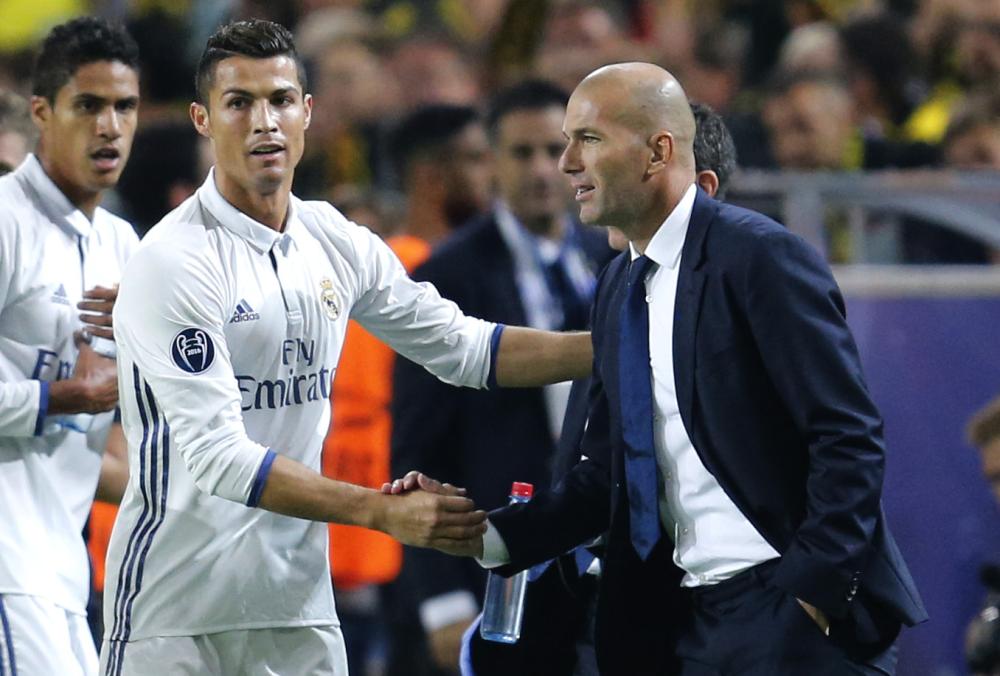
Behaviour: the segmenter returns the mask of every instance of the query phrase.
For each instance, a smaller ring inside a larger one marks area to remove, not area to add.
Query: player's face
[[[644,209],[646,171],[649,152],[644,138],[626,125],[612,118],[608,113],[615,109],[615,103],[592,87],[588,89],[577,89],[570,98],[563,127],[564,135],[568,140],[559,165],[560,169],[569,175],[580,210],[580,220],[587,224],[622,227],[628,229],[635,226],[636,217]]]
[[[116,184],[127,161],[131,149],[138,118],[139,88],[138,73],[132,68],[118,61],[97,61],[79,67],[71,78],[57,93],[54,102],[39,96],[31,97],[32,116],[40,131],[39,156],[52,181],[76,204]]]
[[[222,181],[232,181],[244,191],[261,195],[270,195],[281,189],[289,190],[294,171],[303,154],[305,130],[309,127],[312,104],[312,96],[303,94],[295,62],[289,55],[260,59],[234,55],[217,63],[206,106],[192,104],[191,114],[198,131],[211,140],[215,156],[216,168]]]
[[[561,129],[565,110],[559,105],[539,110],[514,110],[500,120],[497,132],[497,153],[496,160],[498,183],[501,195],[521,222],[531,229],[550,227],[566,209],[570,198],[569,186],[559,169],[559,160],[565,145]]]

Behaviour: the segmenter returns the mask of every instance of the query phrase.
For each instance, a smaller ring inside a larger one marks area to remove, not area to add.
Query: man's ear
[[[718,190],[720,181],[718,176],[713,170],[707,169],[699,172],[696,177],[696,182],[709,196],[714,198]]]
[[[674,153],[674,140],[673,135],[668,132],[662,131],[654,134],[650,137],[647,143],[650,150],[649,161],[646,174],[651,175],[664,171],[667,167]]]
[[[48,98],[44,96],[32,95],[29,102],[30,114],[33,123],[40,132],[44,130],[53,113],[52,106]]]
[[[311,94],[305,94],[303,98],[303,102],[305,110],[305,118],[304,129],[308,129],[310,125],[311,121],[311,114],[314,102],[313,98]]]
[[[197,102],[191,102],[189,109],[189,114],[195,128],[200,135],[207,138],[211,138],[211,128],[208,110],[206,106]]]

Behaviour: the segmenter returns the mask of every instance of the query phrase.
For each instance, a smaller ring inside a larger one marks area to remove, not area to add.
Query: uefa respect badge
[[[212,365],[215,355],[215,350],[213,341],[205,330],[191,327],[183,330],[176,335],[172,342],[171,351],[172,359],[177,366],[184,371],[193,374],[202,373]]]

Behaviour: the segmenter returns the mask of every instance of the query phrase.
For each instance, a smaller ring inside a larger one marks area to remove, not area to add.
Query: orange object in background
[[[106,554],[112,530],[117,514],[117,506],[96,500],[92,507],[89,523],[89,538],[87,544],[92,564],[94,587],[98,592],[103,591],[104,587]]]
[[[352,320],[349,325],[332,389],[332,428],[323,445],[323,474],[329,477],[377,489],[390,478],[390,456],[392,376],[395,352]],[[338,588],[347,589],[367,584],[382,584],[397,578],[402,562],[402,549],[400,544],[385,534],[352,526],[330,525],[330,558],[333,578]],[[409,273],[430,255],[430,246],[422,239],[405,234],[387,239],[387,243],[397,255]]]

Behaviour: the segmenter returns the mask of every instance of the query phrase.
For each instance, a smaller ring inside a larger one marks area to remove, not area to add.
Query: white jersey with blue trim
[[[91,220],[73,205],[46,174],[39,160],[31,155],[13,172],[0,179],[0,516],[0,594],[29,594],[42,597],[73,613],[84,614],[89,591],[89,565],[82,533],[93,500],[105,441],[114,414],[63,416],[47,416],[49,382],[70,377],[78,354],[72,333],[82,328],[76,307],[85,290],[98,285],[110,287],[118,282],[126,260],[139,241],[129,224],[98,207]]]
[[[114,661],[128,641],[156,636],[186,636],[242,629],[337,624],[329,570],[327,526],[255,508],[274,454],[284,454],[319,472],[323,440],[328,430],[330,385],[337,366],[349,317],[448,383],[484,388],[488,380],[494,324],[467,317],[429,285],[412,282],[391,250],[372,232],[347,220],[329,204],[291,199],[283,232],[276,232],[235,209],[218,193],[213,171],[198,192],[151,230],[126,269],[114,314],[123,423],[129,446],[130,480],[112,535],[107,564],[105,626]]]

